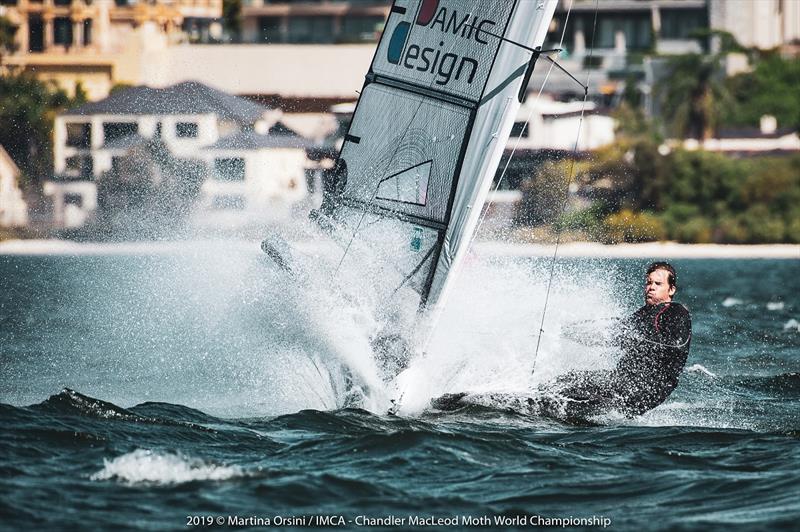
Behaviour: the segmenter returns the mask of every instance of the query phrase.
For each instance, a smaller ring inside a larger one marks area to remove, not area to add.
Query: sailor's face
[[[645,290],[645,303],[648,305],[656,305],[662,303],[671,301],[676,289],[670,286],[668,280],[669,273],[666,270],[658,269],[647,275]]]

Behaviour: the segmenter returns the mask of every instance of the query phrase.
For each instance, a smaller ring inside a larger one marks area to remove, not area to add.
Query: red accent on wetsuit
[[[662,309],[658,311],[654,318],[654,325],[657,332],[660,332],[658,321],[661,315],[670,305],[670,303],[665,303]]]

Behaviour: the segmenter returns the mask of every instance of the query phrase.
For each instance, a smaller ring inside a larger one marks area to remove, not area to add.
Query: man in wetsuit
[[[593,416],[613,410],[620,412],[629,417],[640,415],[664,402],[675,388],[688,356],[691,334],[691,319],[687,308],[672,300],[677,288],[677,276],[674,268],[666,262],[651,263],[647,270],[644,295],[645,305],[616,325],[611,345],[622,350],[622,355],[614,370],[573,371],[537,388],[532,395],[500,393],[477,394],[463,393],[446,394],[433,400],[430,405],[439,410],[453,410],[472,405],[499,407],[557,418],[565,421],[583,423]],[[609,342],[598,342],[595,337],[577,340],[592,345],[607,345]]]
[[[600,371],[573,372],[559,378],[549,388],[561,396],[572,400],[575,409],[589,413],[614,408],[630,417],[641,414],[654,408],[665,401],[675,388],[688,356],[691,337],[691,318],[687,308],[672,300],[677,288],[677,276],[674,268],[666,262],[654,262],[647,268],[645,288],[645,305],[622,321],[615,335],[614,343],[621,348],[623,354],[614,371]]]

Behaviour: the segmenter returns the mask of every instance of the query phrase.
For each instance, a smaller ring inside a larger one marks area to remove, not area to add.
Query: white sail
[[[336,171],[325,197],[325,210],[344,225],[356,247],[377,250],[381,264],[372,275],[386,286],[386,297],[405,287],[417,292],[422,307],[441,307],[455,273],[460,267],[476,227],[520,103],[533,53],[528,49],[542,46],[558,0],[395,0],[341,150]],[[345,256],[340,267],[363,270],[356,252]]]

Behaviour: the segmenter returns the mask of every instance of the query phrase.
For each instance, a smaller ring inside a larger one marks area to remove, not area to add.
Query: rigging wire
[[[538,103],[551,74],[556,63],[552,60],[550,66],[541,85],[534,101],[524,123],[525,125],[523,129],[528,127]],[[520,144],[522,136],[520,135],[516,140],[508,157],[496,185],[492,191],[494,194],[498,190],[506,174],[511,161]],[[485,206],[481,215],[466,252],[470,251],[480,228],[485,220],[489,208]],[[565,19],[564,25],[560,39],[559,44],[555,49],[562,50],[566,32],[574,0],[569,5]]]
[[[536,363],[541,342],[541,338],[544,331],[544,323],[551,290],[554,273],[561,237],[561,229],[560,224],[556,226],[556,242],[553,257],[551,261],[548,281],[543,309],[531,371],[531,375],[535,374]],[[591,75],[591,69],[588,69],[587,74],[584,96],[575,144],[573,150],[573,155],[570,166],[570,170],[563,198],[559,217],[563,218],[569,199],[569,189],[574,177],[575,162],[580,136],[585,114],[586,103],[588,96],[588,89],[589,79]],[[589,64],[591,64],[593,56],[598,14],[598,4],[599,0],[595,0],[595,9],[592,33],[592,42],[590,47],[589,60]]]

